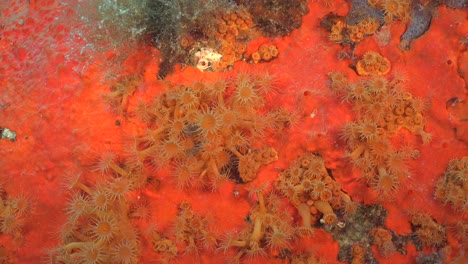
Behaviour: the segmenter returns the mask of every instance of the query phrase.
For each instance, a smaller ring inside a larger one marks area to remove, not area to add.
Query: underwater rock
[[[445,2],[444,0],[445,5],[449,8],[460,9],[468,9],[468,0],[446,0]]]
[[[301,0],[279,1],[281,0],[235,0],[236,3],[241,6],[245,6],[252,15],[255,23],[264,35],[271,37],[284,36],[289,35],[291,31],[300,27],[302,23],[302,17],[309,12],[307,4],[307,1]]]
[[[368,1],[366,0],[351,0],[351,7],[345,22],[350,25],[354,25],[359,23],[362,20],[369,17],[376,19],[380,22],[382,23],[383,21],[384,15],[382,11],[376,9],[369,5]]]
[[[172,71],[175,64],[186,62],[187,52],[179,44],[181,35],[189,30],[193,35],[197,35],[197,38],[202,38],[203,35],[201,31],[202,25],[208,23],[208,14],[214,10],[230,6],[227,1],[206,1],[208,2],[198,0],[194,1],[180,0],[175,1],[161,0],[149,1],[146,8],[147,16],[143,22],[148,34],[149,42],[161,50],[161,61],[158,76],[163,78]]]
[[[418,38],[424,34],[429,28],[431,23],[433,12],[434,7],[435,9],[435,4],[436,3],[432,2],[427,5],[423,5],[420,1],[417,1],[413,4],[411,16],[411,20],[406,30],[400,38],[400,48],[404,50],[409,50],[412,40]]]

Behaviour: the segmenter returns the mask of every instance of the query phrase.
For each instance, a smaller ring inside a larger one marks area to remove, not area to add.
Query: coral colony
[[[61,180],[63,189],[68,193],[65,212],[67,218],[56,235],[58,242],[47,254],[48,263],[102,264],[107,263],[189,263],[210,263],[210,256],[218,256],[230,263],[326,263],[326,256],[313,247],[300,247],[301,243],[326,235],[337,244],[338,255],[330,260],[346,263],[375,263],[405,255],[412,248],[415,263],[447,263],[450,259],[462,264],[468,243],[468,223],[462,220],[452,225],[443,225],[421,207],[405,213],[409,230],[406,234],[397,233],[387,223],[386,203],[395,199],[410,183],[411,165],[422,156],[420,147],[431,143],[432,137],[426,126],[428,106],[424,99],[413,95],[405,77],[392,69],[392,61],[377,50],[354,51],[361,42],[373,35],[381,45],[390,45],[383,28],[395,22],[408,24],[408,29],[401,38],[401,49],[406,49],[430,28],[430,20],[442,1],[378,0],[351,0],[348,15],[328,14],[317,25],[329,45],[341,46],[350,51],[342,57],[351,60],[350,72],[330,71],[326,74],[328,93],[352,111],[350,120],[344,123],[333,137],[341,148],[343,162],[355,170],[363,189],[378,196],[370,202],[358,202],[348,191],[347,181],[334,176],[351,174],[342,167],[328,168],[330,158],[319,150],[311,150],[305,146],[297,156],[283,155],[279,136],[291,132],[301,116],[273,101],[283,88],[274,75],[233,70],[234,63],[242,61],[258,68],[273,62],[283,54],[278,39],[299,28],[310,7],[332,8],[335,1],[231,1],[203,9],[202,1],[176,1],[180,9],[159,9],[172,3],[160,0],[147,6],[155,14],[143,21],[147,24],[146,44],[158,47],[161,52],[160,78],[170,75],[178,63],[204,73],[234,72],[209,79],[191,80],[185,83],[163,80],[164,90],[129,106],[143,79],[140,73],[125,75],[111,85],[101,98],[115,115],[139,124],[139,128],[129,135],[122,151],[109,151],[95,155],[91,166],[70,172]],[[465,217],[468,212],[468,157],[455,157],[448,164],[435,185],[432,199]],[[0,232],[20,244],[25,234],[23,227],[34,204],[32,195],[14,193],[0,186]],[[248,209],[227,217],[241,219],[236,229],[226,230],[220,224],[223,220],[200,209],[195,200],[213,198],[225,185],[236,185],[235,196],[220,195],[218,199],[233,199]],[[172,211],[171,227],[160,226],[154,210],[156,202]],[[161,192],[162,184],[185,194],[189,199],[174,204],[163,201],[166,193]],[[417,144],[396,144],[394,139],[403,134]],[[10,255],[2,245],[0,255],[6,255],[0,262],[7,263]],[[156,22],[166,22],[168,28],[157,28]],[[263,169],[268,169],[268,178],[258,176]],[[451,253],[449,243],[459,245]],[[2,138],[10,131],[4,128]],[[168,26],[180,25],[177,30]],[[459,8],[453,0],[452,8]]]

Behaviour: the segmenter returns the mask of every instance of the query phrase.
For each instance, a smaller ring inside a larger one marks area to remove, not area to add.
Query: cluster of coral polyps
[[[32,206],[28,196],[15,190],[14,195],[12,195],[3,187],[5,186],[0,186],[0,234],[8,235],[12,237],[15,243],[19,245],[23,240],[23,236],[22,229],[25,222],[25,218],[30,214]]]
[[[240,31],[245,31],[251,29],[253,26],[252,16],[244,9],[240,9],[233,11],[228,11],[223,13],[217,14],[217,18],[215,26],[214,37],[225,40],[225,41],[230,42],[234,41],[238,36]]]
[[[247,222],[247,226],[239,232],[235,233],[227,233],[220,244],[219,249],[226,251],[233,249],[237,252],[231,261],[233,263],[238,263],[241,257],[246,256],[251,258],[257,256],[266,254],[268,250],[280,250],[288,247],[294,236],[294,229],[291,223],[291,215],[282,207],[281,198],[272,193],[266,196],[263,193],[263,188],[251,190],[251,195],[257,197],[258,203],[251,208]]]
[[[137,163],[151,162],[156,168],[166,168],[170,165],[172,173],[179,187],[198,186],[217,188],[221,182],[230,179],[240,182],[248,182],[254,179],[258,168],[263,165],[277,160],[277,152],[271,147],[264,147],[254,150],[253,143],[257,146],[268,132],[281,130],[289,120],[289,115],[283,108],[267,112],[263,107],[266,94],[273,92],[274,84],[271,76],[266,75],[258,76],[244,73],[231,80],[219,79],[212,83],[195,82],[191,85],[169,85],[164,93],[149,103],[141,102],[136,111],[139,118],[145,122],[148,128],[147,133],[136,137],[132,149],[132,158]]]
[[[386,258],[390,257],[390,256],[396,252],[396,248],[392,241],[392,235],[390,231],[386,229],[382,228],[378,227],[380,228],[375,228],[371,230],[371,234],[373,238],[373,244],[376,245],[381,255]]]
[[[390,61],[386,58],[376,52],[366,52],[362,57],[356,64],[356,70],[358,74],[362,76],[371,75],[376,75],[380,76],[389,73],[391,66]]]
[[[380,26],[380,22],[374,18],[369,17],[360,21],[355,25],[350,25],[345,23],[344,19],[336,18],[330,20],[332,24],[329,29],[330,31],[329,40],[336,43],[345,44],[357,43],[362,41],[365,37],[373,35],[378,30]]]
[[[192,32],[188,31],[183,33],[180,37],[179,42],[180,47],[186,52],[191,54],[193,60],[192,64],[196,66],[203,71],[205,70],[220,71],[227,69],[226,68],[242,58],[247,45],[251,38],[253,24],[251,16],[245,9],[241,9],[234,11],[220,11],[216,13],[207,14],[204,19],[210,22],[199,25],[198,32]]]
[[[137,234],[132,225],[131,219],[137,216],[130,211],[129,193],[138,185],[134,183],[135,175],[141,173],[132,169],[119,165],[115,159],[109,156],[101,160],[100,169],[112,178],[105,183],[97,184],[92,188],[82,183],[81,174],[71,174],[68,178],[66,186],[72,193],[67,206],[68,221],[63,225],[60,234],[61,245],[49,251],[50,263],[137,263],[140,253],[140,244]]]
[[[364,258],[365,258],[366,250],[358,243],[355,244],[354,243],[351,249],[351,255],[352,257],[351,264],[360,264],[365,263]]]
[[[279,53],[278,48],[274,45],[270,45],[264,44],[259,47],[257,51],[253,52],[250,57],[253,63],[258,63],[262,61],[267,62],[277,57]]]
[[[117,81],[110,86],[110,90],[108,94],[104,95],[103,98],[109,105],[114,112],[118,114],[124,115],[126,111],[128,100],[129,97],[133,95],[135,91],[138,84],[140,83],[141,79],[139,75],[131,75],[123,77],[118,81]]]
[[[422,113],[424,102],[415,98],[408,92],[403,89],[403,84],[397,77],[390,81],[380,76],[374,76],[366,79],[362,79],[355,83],[349,83],[342,73],[332,72],[328,74],[331,80],[330,88],[344,99],[353,105],[357,120],[346,123],[341,135],[348,145],[348,151],[346,155],[356,167],[362,171],[363,177],[382,197],[391,197],[409,173],[405,160],[410,159],[416,159],[420,153],[409,146],[402,146],[399,150],[395,150],[390,140],[390,136],[398,132],[403,128],[408,130],[412,133],[422,136],[422,140],[425,144],[430,141],[431,137],[424,129],[424,120]]]
[[[356,206],[351,200],[349,196],[341,190],[341,186],[329,175],[325,167],[324,160],[320,155],[312,153],[307,153],[294,160],[292,163],[285,171],[281,172],[279,177],[276,182],[277,188],[282,195],[286,196],[289,200],[297,209],[302,219],[302,226],[297,230],[301,234],[311,234],[313,225],[320,221],[320,223],[329,225],[338,223],[338,219],[336,211],[341,210],[350,213],[354,210]]]
[[[167,263],[171,261],[177,257],[178,253],[178,249],[176,243],[172,240],[167,237],[162,233],[157,231],[153,228],[152,228],[147,232],[150,237],[150,241],[152,241],[153,249],[159,256],[159,259],[161,263]]]
[[[188,202],[184,201],[179,205],[179,213],[175,221],[175,237],[176,241],[180,244],[184,244],[185,248],[184,252],[188,254],[199,255],[198,250],[201,248],[208,248],[212,249],[216,248],[217,244],[217,238],[216,234],[209,230],[209,224],[208,218],[197,214],[192,210],[191,206]]]
[[[225,69],[229,66],[234,64],[234,62],[241,60],[246,50],[247,41],[251,39],[250,32],[253,27],[253,23],[251,15],[245,9],[241,9],[234,11],[229,11],[217,15],[213,36],[220,41],[220,45],[219,52],[222,56],[221,60],[217,62],[213,65],[213,70],[219,71]]]
[[[461,99],[457,97],[449,98],[446,103],[446,107],[449,113],[449,120],[455,131],[456,138],[463,142],[468,143],[468,122],[463,121],[468,119],[468,104],[466,99]]]
[[[450,204],[454,210],[460,211],[464,213],[468,213],[468,157],[464,157],[460,159],[455,158],[450,161],[446,170],[443,177],[438,181],[435,192],[435,199],[445,204]]]
[[[368,0],[368,3],[373,7],[384,12],[385,16],[384,20],[388,23],[392,22],[394,20],[398,20],[409,21],[411,16],[411,0]]]
[[[444,227],[436,222],[431,216],[426,213],[417,211],[411,213],[411,224],[414,231],[416,242],[420,244],[425,247],[431,246],[436,247],[441,247],[446,244],[446,232]]]
[[[203,34],[203,38],[191,36],[194,34],[189,32],[181,36],[179,43],[182,48],[187,51],[194,51],[195,63],[199,69],[203,70],[222,71],[227,69],[227,67],[232,65],[243,58],[248,42],[257,34],[253,28],[252,16],[244,8],[240,8],[234,11],[220,11],[215,14],[209,14],[207,18],[211,22],[201,26],[199,34]]]

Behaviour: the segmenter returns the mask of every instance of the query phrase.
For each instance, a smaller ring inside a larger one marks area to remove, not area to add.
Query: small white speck
[[[314,109],[310,115],[310,118],[315,118],[317,114],[318,110],[317,112],[317,109]]]

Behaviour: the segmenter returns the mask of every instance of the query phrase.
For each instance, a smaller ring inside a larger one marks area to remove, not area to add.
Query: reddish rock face
[[[212,10],[213,16],[202,16],[176,38],[156,48],[145,37],[133,39],[130,35],[139,33],[125,14],[142,15],[135,1],[117,1],[131,6],[110,5],[108,0],[86,1],[67,0],[19,1],[0,1],[0,263],[37,263],[39,259],[48,259],[53,263],[149,263],[154,261],[188,263],[224,263],[232,259],[247,263],[323,262],[384,263],[444,262],[459,260],[467,245],[466,208],[466,166],[456,161],[465,161],[468,133],[466,11],[438,6],[429,26],[421,35],[415,19],[407,18],[408,1],[324,1],[229,1]],[[376,76],[357,74],[366,67],[358,61],[368,53],[378,53],[391,64]],[[310,160],[294,163],[308,153],[319,155],[322,181],[302,175]],[[179,1],[185,13],[196,14],[196,1]],[[400,35],[414,33],[409,49],[400,49]],[[196,61],[183,59],[208,47],[210,51]],[[276,185],[287,171],[293,184]],[[261,8],[251,4],[241,9],[233,2],[270,4]],[[194,66],[206,59],[203,72]],[[405,2],[404,7],[394,8],[397,2]],[[187,53],[170,52],[182,47]],[[172,0],[150,2],[174,4]],[[417,1],[424,5],[437,1]],[[296,171],[287,168],[296,163]]]

